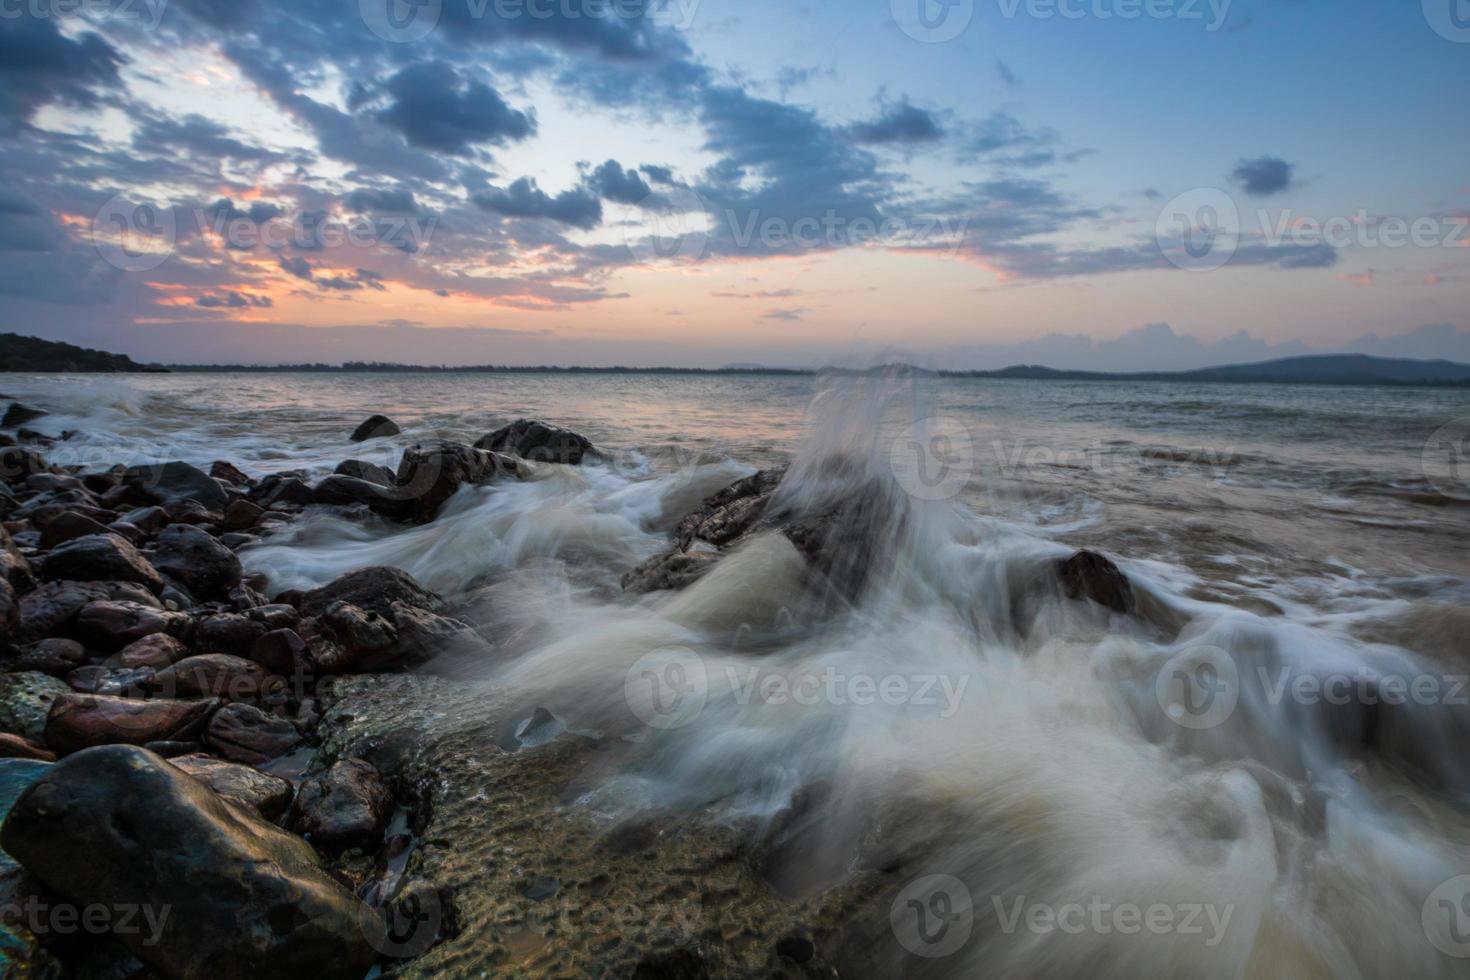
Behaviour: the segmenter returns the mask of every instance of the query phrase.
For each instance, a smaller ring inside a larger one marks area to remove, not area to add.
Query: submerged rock
[[[596,454],[590,441],[573,431],[538,420],[521,419],[483,437],[474,444],[475,448],[513,454],[532,461],[579,465],[587,454]]]
[[[671,590],[680,590],[692,584],[714,568],[720,556],[715,552],[687,552],[671,551],[654,556],[627,572],[621,579],[622,588],[627,592],[634,594]]]
[[[355,848],[371,852],[380,847],[393,805],[392,797],[376,769],[369,763],[359,759],[338,761],[326,771],[303,782],[291,808],[290,826],[320,850],[334,855]]]
[[[238,557],[209,533],[189,524],[172,524],[160,532],[152,559],[155,568],[181,583],[199,598],[220,598],[241,581],[242,567]]]
[[[1137,605],[1132,586],[1127,577],[1112,560],[1098,553],[1084,550],[1078,552],[1069,558],[1058,562],[1056,566],[1057,575],[1068,598],[1075,599],[1087,598],[1113,611],[1126,614],[1133,613]]]
[[[370,417],[358,426],[350,437],[350,441],[358,443],[373,439],[401,434],[401,428],[389,418],[381,414],[377,414]]]
[[[414,519],[423,524],[437,516],[439,508],[463,486],[485,484],[504,476],[521,476],[519,464],[511,457],[451,442],[440,441],[410,447],[403,453],[395,479],[397,489],[415,504]]]
[[[366,939],[363,906],[323,871],[311,846],[236,807],[226,804],[196,778],[144,749],[110,746],[78,754],[58,764],[34,783],[16,802],[0,834],[0,844],[44,884],[77,905],[133,906],[161,912],[156,936],[144,929],[116,936],[136,956],[164,977],[248,980],[267,975],[335,980],[361,980],[375,957]]]
[[[162,591],[163,581],[158,571],[131,543],[119,535],[108,533],[75,539],[51,551],[40,564],[40,577],[49,581],[115,581],[139,583],[155,593]]]
[[[12,402],[0,420],[0,428],[15,428],[40,418],[45,417],[48,413],[42,410],[36,409],[19,402]]]

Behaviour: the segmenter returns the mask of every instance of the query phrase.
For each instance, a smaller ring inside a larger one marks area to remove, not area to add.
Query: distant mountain
[[[1019,365],[996,371],[944,372],[939,373],[979,377],[1043,380],[1155,381],[1214,383],[1326,384],[1335,385],[1470,385],[1470,365],[1441,360],[1397,359],[1351,354],[1302,356],[1249,364],[1221,366],[1187,371],[1111,373],[1063,370],[1031,365]]]
[[[161,372],[161,368],[137,364],[128,357],[12,333],[0,334],[0,372],[76,373],[129,372]]]

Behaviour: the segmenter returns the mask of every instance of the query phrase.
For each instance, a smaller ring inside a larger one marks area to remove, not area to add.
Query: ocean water
[[[714,819],[755,821],[782,841],[767,869],[773,889],[802,897],[843,882],[857,868],[882,868],[898,889],[874,957],[911,976],[1463,977],[1470,968],[1470,497],[1470,390],[1046,383],[941,379],[518,374],[180,375],[93,379],[7,376],[5,392],[53,413],[34,427],[70,438],[53,448],[54,460],[89,467],[163,459],[230,460],[254,476],[293,469],[321,475],[349,456],[393,466],[406,443],[433,436],[469,441],[517,417],[544,417],[591,437],[606,459],[580,467],[536,466],[528,481],[463,490],[430,525],[410,529],[315,508],[290,531],[241,554],[278,589],[316,585],[363,564],[394,564],[470,607],[503,641],[495,664],[453,665],[465,681],[509,689],[578,730],[628,738],[643,748],[641,763],[611,777],[587,808],[701,807]],[[705,496],[762,467],[791,463],[781,497],[798,506],[865,492],[881,504],[838,532],[867,571],[858,589],[835,593],[778,533],[756,537],[682,594],[626,597],[617,585],[624,571],[669,547],[672,525]],[[1049,567],[1082,546],[1115,556],[1140,596],[1137,617],[1062,598]],[[395,418],[404,435],[354,446],[347,435],[376,411]]]

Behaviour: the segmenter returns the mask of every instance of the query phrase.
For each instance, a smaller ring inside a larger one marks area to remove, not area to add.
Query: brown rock
[[[51,549],[74,539],[91,535],[109,534],[108,528],[89,517],[72,511],[67,511],[49,521],[42,530],[41,544],[44,549]]]
[[[49,581],[118,581],[139,583],[156,594],[162,590],[163,583],[158,571],[131,543],[119,535],[108,533],[77,538],[50,551],[40,564],[40,578]]]
[[[155,634],[179,630],[188,620],[187,615],[154,608],[130,601],[101,600],[89,603],[81,609],[76,618],[76,629],[80,638],[91,647],[106,651],[118,650],[140,639]]]
[[[56,755],[44,748],[29,741],[21,736],[10,733],[0,733],[0,758],[11,759],[26,759],[53,763],[56,759]]]
[[[224,512],[221,523],[221,528],[225,531],[243,531],[255,526],[265,512],[262,508],[247,500],[242,499],[232,502]]]
[[[196,697],[207,696],[247,701],[257,700],[274,688],[279,688],[282,683],[281,678],[273,678],[262,666],[238,657],[224,654],[208,654],[185,658],[157,672],[152,688],[168,697]]]
[[[305,593],[297,606],[304,616],[318,616],[335,602],[344,601],[365,610],[387,616],[394,602],[402,602],[414,607],[437,612],[442,608],[443,600],[436,594],[424,588],[406,572],[400,569],[386,566],[376,566],[356,570],[342,575],[327,585]]]
[[[159,533],[154,551],[151,556],[154,567],[183,585],[199,599],[222,597],[242,579],[242,566],[237,556],[206,531],[188,524],[172,524]]]
[[[137,700],[97,695],[68,694],[59,696],[51,707],[45,726],[45,740],[48,747],[63,755],[94,746],[114,744],[143,745],[152,741],[186,740],[201,728],[218,707],[218,701]]]
[[[233,703],[219,709],[211,719],[205,733],[205,741],[214,751],[230,760],[254,765],[258,765],[285,754],[301,742],[301,737],[295,726],[285,719],[272,716],[248,704]]]
[[[247,656],[258,639],[268,631],[265,624],[249,616],[236,613],[230,613],[206,617],[198,621],[192,639],[195,650],[207,653],[225,653],[241,657]]]
[[[127,668],[151,668],[155,670],[161,670],[186,657],[188,652],[187,647],[178,639],[168,634],[156,633],[133,642],[117,654],[116,661],[118,665]]]
[[[292,800],[293,788],[289,781],[259,771],[249,766],[219,760],[203,754],[190,754],[170,759],[170,763],[211,789],[224,800],[255,814],[268,821],[275,822],[285,813]]]
[[[397,490],[415,502],[415,520],[424,524],[436,516],[440,507],[463,486],[485,484],[503,476],[521,476],[521,467],[514,458],[456,443],[442,441],[412,446],[403,453],[395,479]]]
[[[212,478],[239,487],[248,486],[251,482],[248,476],[231,463],[227,461],[217,461],[212,464],[209,474]]]
[[[380,846],[393,806],[392,797],[375,768],[364,760],[352,759],[338,762],[325,772],[304,781],[291,808],[290,826],[322,851],[336,855],[354,847],[372,853]]]

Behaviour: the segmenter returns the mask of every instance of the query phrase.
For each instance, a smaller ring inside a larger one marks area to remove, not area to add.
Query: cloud
[[[1020,79],[1005,61],[997,59],[996,64],[996,69],[998,77],[1005,86],[1010,88],[1014,88],[1020,86]]]
[[[278,259],[279,267],[294,277],[309,281],[313,281],[313,268],[307,260],[299,256],[286,257],[281,255]]]
[[[74,38],[62,35],[53,19],[26,15],[17,8],[0,17],[0,132],[11,130],[28,121],[43,106],[57,101],[90,108],[99,102],[98,90],[119,86],[119,67],[125,62],[123,57],[107,40],[95,33],[83,33]]]
[[[184,152],[191,156],[227,160],[273,163],[290,160],[287,154],[246,143],[233,137],[225,126],[197,114],[189,114],[179,118],[153,116],[146,118],[134,133],[133,142],[135,147],[151,152]]]
[[[440,60],[408,66],[391,77],[384,87],[393,100],[389,106],[377,112],[376,118],[402,133],[411,145],[451,154],[466,154],[476,144],[502,145],[527,138],[536,132],[535,114],[512,109],[493,88]]]
[[[945,132],[934,113],[911,104],[906,99],[883,106],[878,116],[870,120],[853,124],[846,129],[849,137],[858,143],[873,144],[913,144],[934,142],[944,138]]]
[[[492,187],[473,196],[473,201],[481,207],[513,218],[546,218],[579,228],[590,229],[598,226],[602,219],[602,205],[597,195],[582,187],[570,189],[553,197],[540,189],[533,178],[523,176],[504,189]]]
[[[636,170],[625,170],[617,161],[609,159],[592,172],[589,182],[604,198],[619,203],[635,205],[650,197],[652,191],[648,184],[641,178]]]
[[[1230,176],[1248,195],[1260,197],[1269,196],[1285,191],[1291,187],[1294,179],[1294,165],[1276,157],[1265,156],[1251,160],[1240,160]]]
[[[345,199],[348,209],[355,213],[393,213],[414,214],[418,212],[418,204],[412,191],[405,188],[390,189],[382,188],[359,188],[349,193]]]
[[[762,315],[762,319],[770,320],[791,321],[801,320],[807,308],[799,307],[794,308],[779,308],[770,310]]]
[[[247,308],[269,308],[274,305],[271,297],[229,290],[204,295],[195,299],[195,305],[204,308],[240,309]]]

